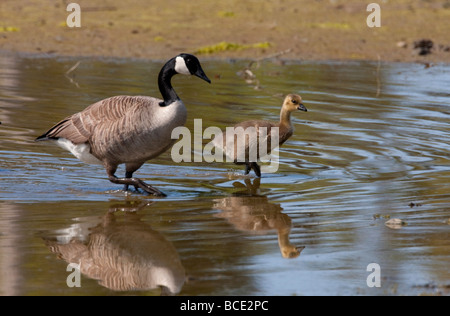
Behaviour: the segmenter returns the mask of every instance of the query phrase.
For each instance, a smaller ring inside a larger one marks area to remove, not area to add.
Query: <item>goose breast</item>
[[[136,162],[143,162],[157,156],[169,148],[173,143],[171,137],[172,129],[185,124],[187,116],[186,108],[181,100],[174,102],[168,106],[163,107],[158,104],[163,100],[142,96],[135,97],[119,96],[100,101],[79,114],[79,118],[74,118],[73,121],[79,121],[78,125],[82,125],[82,129],[89,131],[89,142],[92,154],[101,160],[119,163]]]

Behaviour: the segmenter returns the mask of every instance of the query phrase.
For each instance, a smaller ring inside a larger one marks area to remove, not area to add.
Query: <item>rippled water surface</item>
[[[168,198],[158,199],[134,193],[126,195],[107,179],[102,167],[83,164],[61,149],[47,143],[35,143],[34,139],[61,119],[103,98],[121,94],[159,96],[156,80],[162,62],[83,59],[73,73],[65,74],[79,59],[27,58],[0,56],[0,295],[157,295],[162,294],[196,295],[386,295],[449,294],[450,282],[450,66],[438,64],[428,69],[419,64],[334,63],[264,63],[251,67],[258,81],[247,82],[239,75],[249,61],[227,62],[203,61],[203,68],[213,82],[210,86],[196,78],[176,76],[172,83],[190,111],[187,126],[193,131],[194,119],[203,118],[203,129],[209,126],[226,127],[247,119],[278,119],[283,94],[300,93],[309,112],[294,113],[296,132],[281,150],[280,170],[273,174],[264,174],[261,180],[244,176],[243,168],[223,163],[173,163],[169,151],[146,164],[136,174],[168,194]],[[76,280],[67,269],[69,263],[81,263],[81,287],[69,288],[66,281]],[[380,288],[369,288],[366,281],[373,270],[366,271],[371,262],[380,266]],[[385,226],[388,219],[401,219],[405,225]]]

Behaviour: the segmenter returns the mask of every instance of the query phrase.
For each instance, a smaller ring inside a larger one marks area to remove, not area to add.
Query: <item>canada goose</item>
[[[111,182],[125,185],[124,190],[128,190],[129,185],[133,185],[136,189],[140,188],[150,194],[158,196],[166,195],[137,178],[133,178],[133,173],[141,167],[146,161],[156,157],[167,150],[175,142],[171,138],[172,129],[185,125],[187,117],[187,110],[171,85],[171,79],[175,74],[194,75],[210,83],[211,82],[203,71],[199,61],[195,56],[187,54],[180,54],[167,62],[160,71],[158,79],[158,84],[163,100],[147,96],[117,96],[105,99],[91,105],[84,110],[66,118],[57,124],[44,134],[36,139],[36,141],[53,140],[60,146],[69,151],[80,160],[86,163],[103,165]],[[118,178],[115,174],[119,164],[126,164],[125,178]]]
[[[281,109],[280,120],[278,123],[260,120],[253,120],[242,122],[234,126],[235,134],[234,140],[226,141],[227,131],[219,135],[213,140],[214,145],[221,150],[238,165],[246,164],[246,175],[253,169],[257,177],[261,177],[261,171],[257,161],[261,158],[259,150],[260,148],[259,140],[261,135],[268,135],[264,138],[267,143],[267,154],[278,146],[272,146],[271,141],[271,130],[274,128],[279,128],[279,146],[283,145],[293,134],[294,130],[291,120],[291,113],[298,110],[307,112],[307,108],[303,105],[301,96],[294,94],[290,94],[286,96]],[[252,139],[248,134],[241,134],[236,132],[240,127],[242,131],[248,131],[248,128],[253,128],[257,137]],[[240,151],[244,154],[245,161],[237,158]],[[261,128],[267,128],[267,133],[262,133]],[[238,148],[238,146],[243,146],[246,148]],[[257,151],[254,153],[250,152],[253,150]],[[239,137],[244,139],[238,140]],[[256,157],[256,159],[251,159]]]

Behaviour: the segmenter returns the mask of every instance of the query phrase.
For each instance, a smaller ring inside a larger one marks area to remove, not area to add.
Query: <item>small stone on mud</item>
[[[407,48],[408,45],[407,44],[405,41],[400,41],[396,43],[397,47],[402,48]]]

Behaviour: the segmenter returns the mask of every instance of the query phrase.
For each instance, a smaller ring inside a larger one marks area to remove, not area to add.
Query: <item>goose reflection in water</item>
[[[305,247],[297,247],[290,242],[289,237],[291,229],[292,221],[288,215],[282,213],[283,209],[280,204],[276,204],[269,202],[268,197],[260,195],[260,183],[261,179],[258,178],[252,183],[250,179],[245,179],[245,185],[239,182],[233,184],[235,187],[244,189],[226,198],[216,200],[215,208],[223,211],[215,216],[227,219],[236,229],[247,232],[262,233],[272,230],[276,230],[278,235],[278,241],[281,253],[284,258],[297,258]]]
[[[57,231],[58,238],[43,238],[50,250],[68,263],[80,264],[81,273],[88,277],[99,281],[99,284],[114,291],[135,291],[152,290],[161,288],[161,295],[173,295],[179,293],[185,281],[185,272],[175,248],[163,235],[153,229],[140,219],[143,217],[135,212],[149,204],[142,203],[138,205],[129,205],[112,207],[103,217],[90,217],[79,224],[74,224],[70,228]],[[125,210],[123,216],[117,216],[113,213],[119,210]]]

